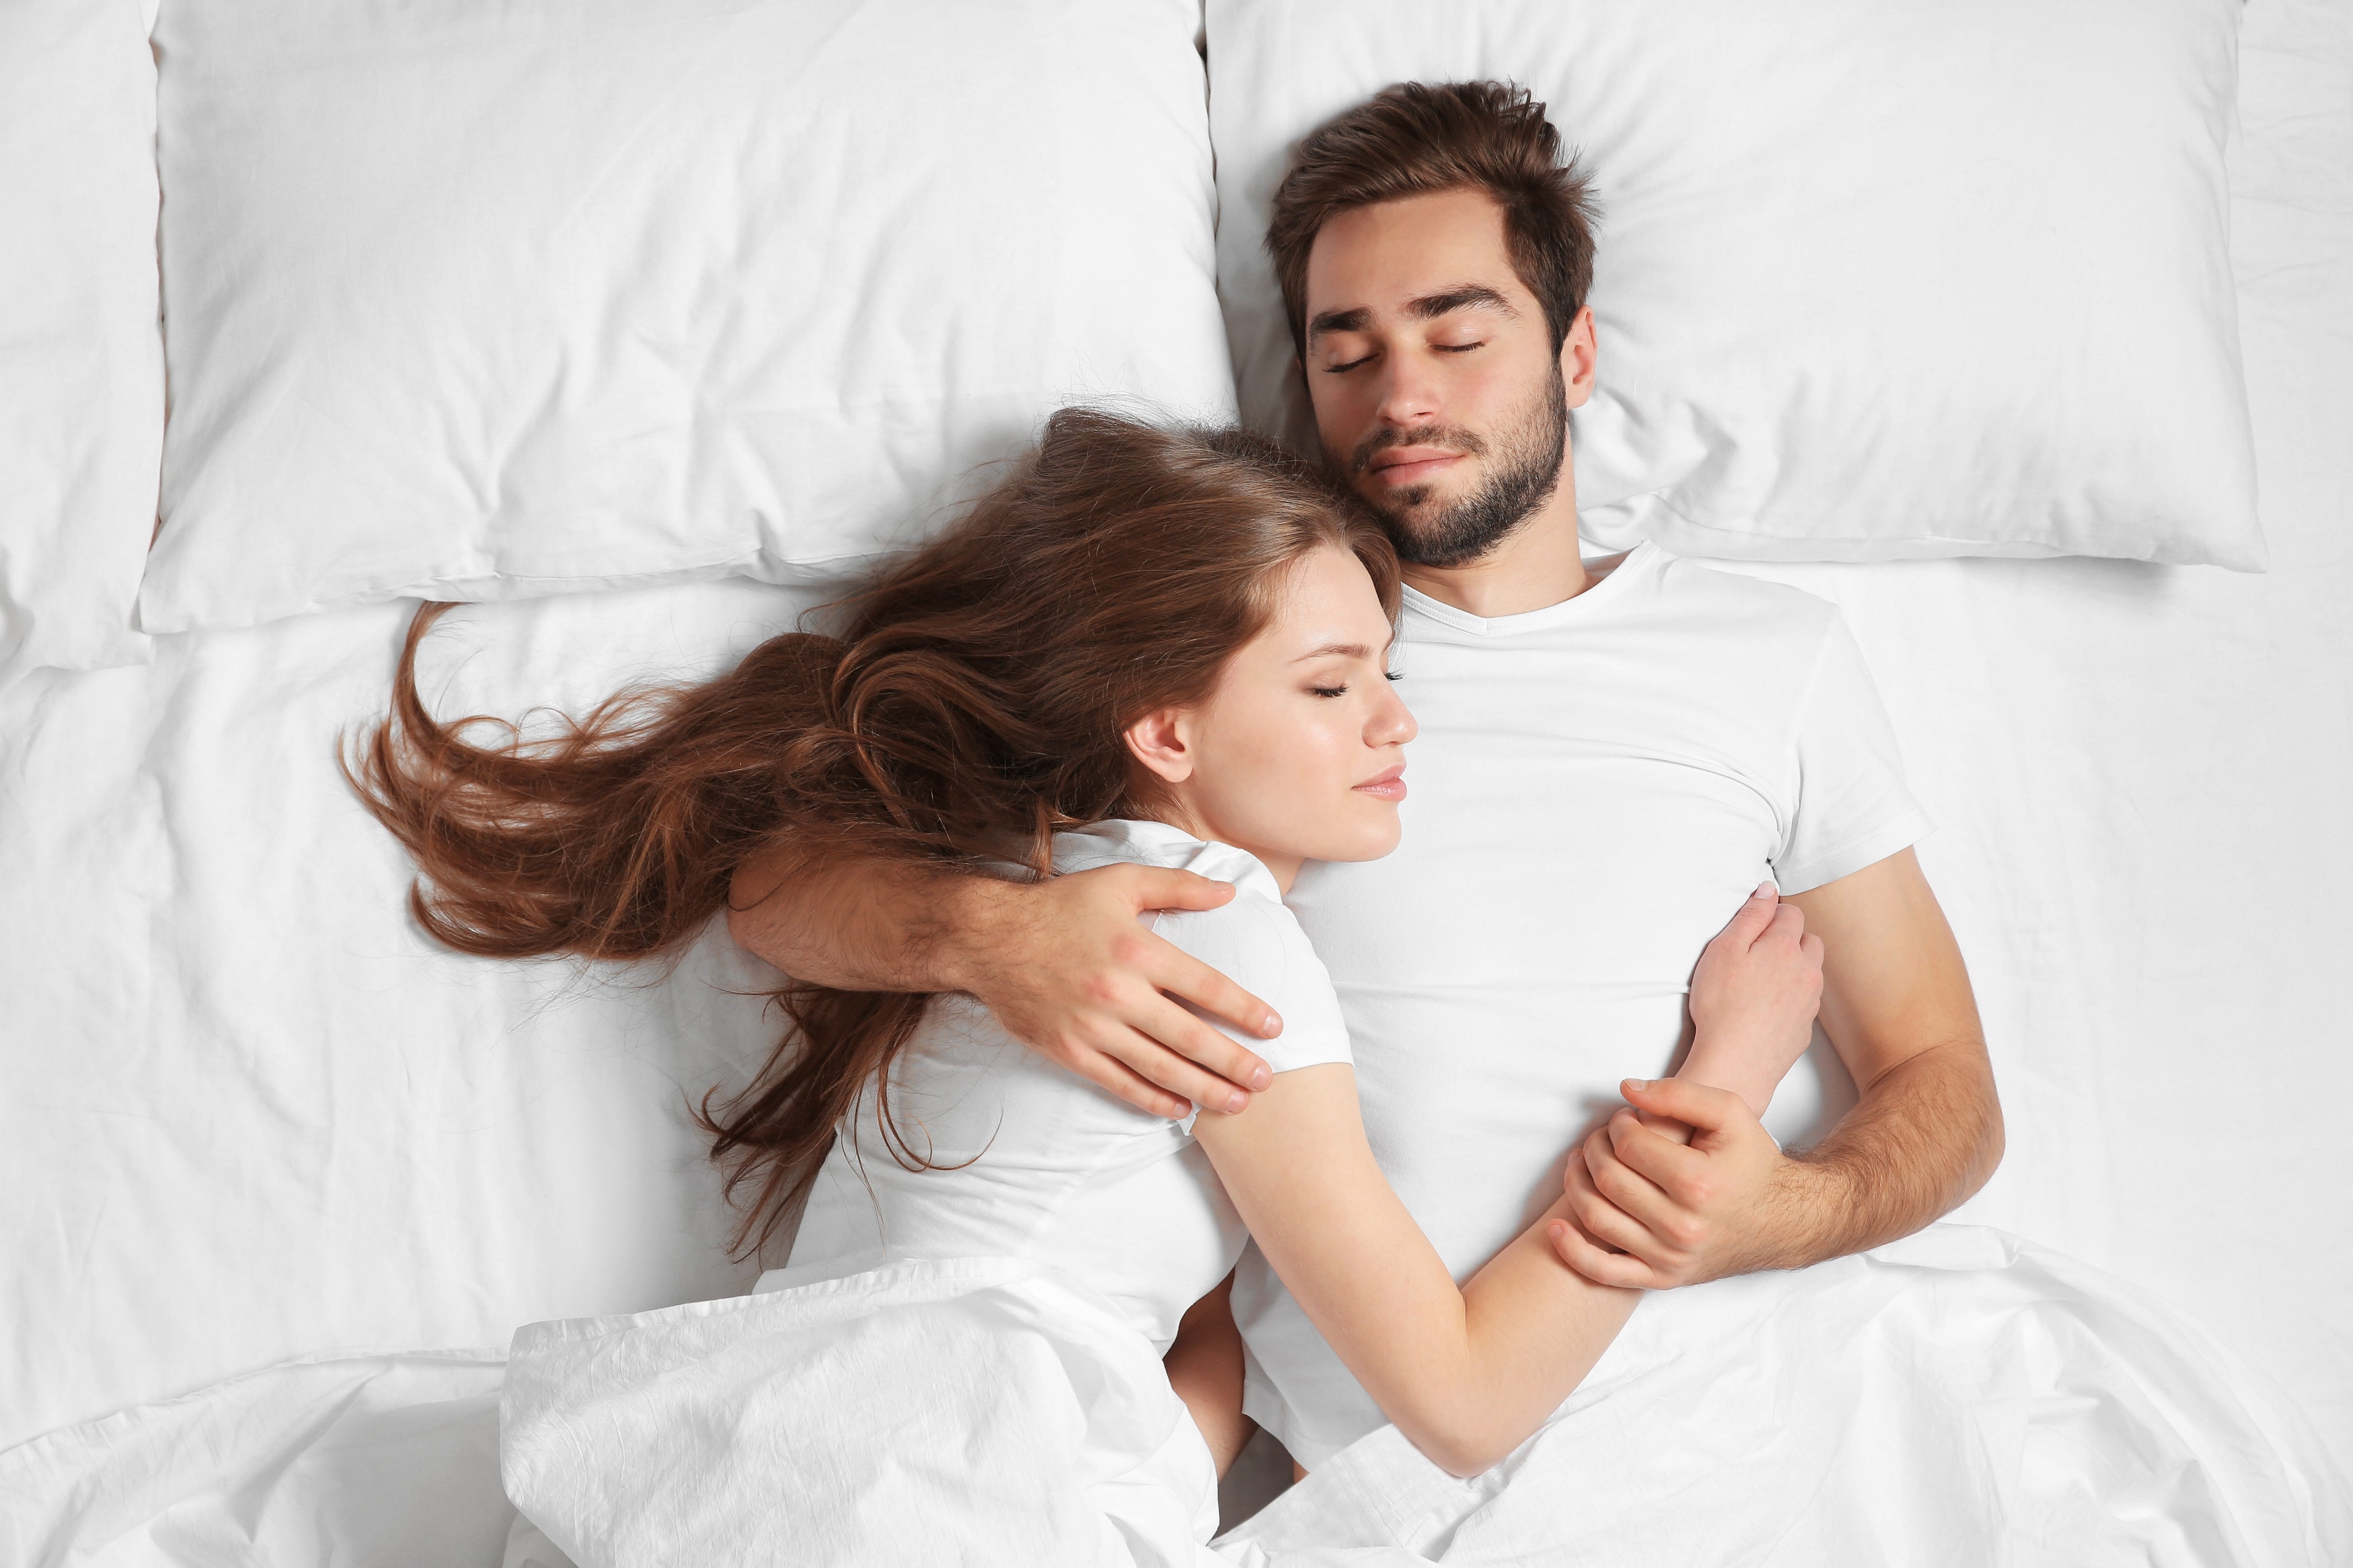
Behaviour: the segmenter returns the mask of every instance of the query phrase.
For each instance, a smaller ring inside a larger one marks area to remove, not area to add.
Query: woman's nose
[[[1418,732],[1418,722],[1394,686],[1385,684],[1383,700],[1366,730],[1366,737],[1367,743],[1376,746],[1402,745],[1410,742]]]

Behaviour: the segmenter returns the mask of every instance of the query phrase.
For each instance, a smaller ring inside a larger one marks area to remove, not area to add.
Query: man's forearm
[[[1106,865],[1029,884],[958,867],[831,847],[816,855],[780,846],[745,861],[732,881],[729,931],[738,943],[800,983],[851,991],[973,994],[1017,1040],[1149,1114],[1180,1118],[1195,1104],[1238,1110],[1271,1079],[1265,1062],[1208,1020],[1215,1017],[1259,1037],[1273,1037],[1281,1024],[1263,1002],[1142,923],[1148,911],[1216,909],[1232,898],[1232,887],[1186,871],[1137,864]]]
[[[1567,1263],[1598,1283],[1645,1289],[1672,1288],[1750,1271],[1802,1268],[1885,1243],[1927,1225],[1978,1189],[2000,1162],[2002,1121],[1982,1032],[1958,947],[1908,849],[1823,887],[1792,896],[1824,952],[1820,1020],[1862,1089],[1859,1101],[1817,1147],[1791,1157],[1775,1148],[1750,1107],[1733,1096],[1673,1079],[1623,1086],[1632,1110],[1615,1113],[1605,1129],[1587,1139],[1564,1177],[1584,1234],[1567,1233],[1556,1244]],[[1688,1148],[1651,1131],[1636,1113],[1681,1120],[1701,1130]]]
[[[738,944],[800,982],[850,990],[892,992],[944,992],[968,988],[956,936],[982,927],[1012,889],[990,877],[883,857],[837,852],[821,860],[779,847],[754,858],[735,873],[731,891],[729,931]]]
[[[1788,1163],[1785,1173],[1799,1197],[1788,1266],[1810,1264],[1885,1243],[1932,1222],[1979,1188],[1999,1163],[2002,1146],[2001,1117],[1980,1023],[1957,943],[1911,849],[1792,899],[1826,945],[1821,1023],[1862,1088],[1860,1101],[1816,1148]]]
[[[1925,1049],[1887,1069],[1818,1146],[1792,1156],[1786,1173],[1777,1255],[1758,1268],[1799,1268],[1866,1249],[1917,1231],[1978,1191],[2001,1159],[2003,1123],[1983,1046],[1968,1039]]]

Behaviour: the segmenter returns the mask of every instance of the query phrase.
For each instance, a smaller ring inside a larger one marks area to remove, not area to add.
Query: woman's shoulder
[[[1236,897],[1214,911],[1161,911],[1156,929],[1175,941],[1179,933],[1241,953],[1241,949],[1302,949],[1312,960],[1313,951],[1282,900],[1272,872],[1252,854],[1228,844],[1199,839],[1179,828],[1152,821],[1113,819],[1055,836],[1055,861],[1057,874],[1070,874],[1117,864],[1136,864],[1185,871],[1234,886]]]
[[[1168,825],[1150,821],[1110,820],[1056,837],[1056,868],[1065,874],[1123,862],[1180,869],[1235,886],[1235,897],[1216,910],[1159,911],[1151,921],[1155,932],[1220,972],[1273,1008],[1285,1025],[1275,1041],[1261,1041],[1225,1029],[1265,1058],[1275,1072],[1321,1063],[1351,1061],[1346,1032],[1330,977],[1295,917],[1282,900],[1279,887],[1268,868],[1250,853],[1227,844],[1204,841]]]
[[[1227,883],[1280,904],[1280,891],[1270,870],[1253,855],[1229,845],[1200,839],[1173,826],[1147,820],[1111,819],[1055,835],[1054,857],[1057,872],[1065,874],[1115,864],[1136,864],[1187,871]]]
[[[1155,932],[1222,973],[1271,1006],[1283,1021],[1282,1033],[1270,1042],[1226,1030],[1261,1057],[1276,1073],[1323,1063],[1353,1061],[1347,1033],[1331,977],[1293,912],[1275,899],[1238,888],[1236,897],[1225,905],[1208,910],[1166,910],[1154,917]]]

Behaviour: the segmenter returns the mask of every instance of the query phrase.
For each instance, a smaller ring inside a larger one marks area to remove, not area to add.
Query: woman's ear
[[[1196,764],[1190,747],[1188,715],[1181,709],[1171,708],[1159,710],[1129,726],[1124,736],[1133,755],[1156,776],[1169,784],[1181,784],[1189,779]]]

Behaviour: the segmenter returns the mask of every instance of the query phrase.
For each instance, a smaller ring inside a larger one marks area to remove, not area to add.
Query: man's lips
[[[1353,787],[1356,792],[1390,802],[1398,802],[1406,798],[1408,791],[1403,776],[1405,769],[1403,764],[1398,764]]]
[[[1381,482],[1393,488],[1417,483],[1432,476],[1460,460],[1462,454],[1443,448],[1426,447],[1389,448],[1377,456],[1369,466],[1371,474]]]

